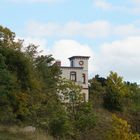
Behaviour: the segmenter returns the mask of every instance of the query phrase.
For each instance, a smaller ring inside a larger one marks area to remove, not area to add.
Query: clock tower
[[[72,73],[73,75],[72,74],[72,79],[74,79],[73,77],[75,71],[75,81],[82,86],[82,91],[85,95],[85,101],[88,101],[88,97],[89,99],[88,94],[89,96],[88,91],[88,64],[89,56],[73,56],[69,58],[70,62],[70,67],[73,69],[71,69],[73,73]],[[76,70],[81,69],[78,71]]]

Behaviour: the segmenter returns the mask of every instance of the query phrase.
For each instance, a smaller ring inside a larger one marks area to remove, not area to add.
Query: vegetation
[[[0,138],[3,139],[31,139],[49,139],[48,136],[53,137],[50,139],[61,140],[108,140],[118,138],[117,140],[139,140],[140,126],[140,88],[138,84],[124,81],[122,77],[118,76],[118,74],[114,72],[110,72],[109,76],[106,78],[101,77],[98,75],[89,80],[90,86],[90,100],[88,103],[83,101],[83,95],[81,92],[81,87],[70,81],[61,78],[61,70],[55,63],[55,59],[50,55],[42,55],[37,50],[38,47],[33,44],[29,44],[28,46],[23,46],[23,41],[19,40],[15,41],[15,34],[7,28],[0,26],[0,125],[7,127],[6,132],[4,128],[0,129]],[[12,131],[8,130],[15,125],[19,128],[26,126],[31,126],[36,128],[35,134],[26,135],[17,131],[16,133]],[[41,135],[37,135],[40,128],[43,133],[43,138]],[[117,114],[112,116],[112,114]]]
[[[120,118],[119,118],[115,115],[113,115],[112,118],[112,129],[111,127],[110,131],[108,131],[106,138],[109,140],[113,140],[111,139],[116,140],[140,140],[140,135],[138,134],[133,134],[130,128],[130,125],[128,125],[127,121],[123,120]]]
[[[125,97],[128,93],[127,88],[123,81],[123,78],[118,76],[117,73],[115,73],[111,72],[109,76],[107,77],[106,86],[106,93],[104,97],[104,106],[108,109],[110,110],[121,111],[123,110],[123,105]]]
[[[140,139],[139,133],[140,135],[140,115],[140,88],[138,84],[136,83],[125,82],[122,77],[118,76],[118,74],[114,72],[110,72],[109,76],[105,79],[106,78],[99,77],[99,75],[96,76],[90,80],[89,79],[90,85],[90,100],[92,103],[94,107],[94,111],[98,114],[98,120],[102,122],[98,122],[96,127],[95,128],[94,132],[98,138],[96,139],[100,140],[104,139],[111,140],[111,139],[122,140],[126,139],[127,140],[132,139],[130,140],[136,139]],[[105,134],[104,131],[108,131]],[[113,113],[113,117],[111,117],[112,115]]]

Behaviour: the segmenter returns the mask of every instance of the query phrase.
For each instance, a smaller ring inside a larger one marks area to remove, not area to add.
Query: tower
[[[77,70],[73,71],[70,75],[70,79],[72,80],[75,80],[78,84],[82,86],[82,92],[83,92],[85,97],[85,101],[88,101],[89,96],[88,89],[88,64],[89,56],[73,56],[69,58],[70,62],[70,67],[77,69],[80,68],[82,69],[79,71],[78,70],[79,73],[74,72]]]

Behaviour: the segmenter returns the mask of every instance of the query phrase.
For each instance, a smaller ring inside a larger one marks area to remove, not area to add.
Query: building
[[[75,82],[79,85],[82,86],[82,93],[84,93],[85,101],[88,101],[89,96],[88,85],[88,64],[89,56],[73,56],[69,58],[70,62],[70,66],[69,67],[65,66],[61,66],[61,62],[59,61],[57,61],[57,63],[60,67],[62,71],[62,77],[68,79],[69,79]]]

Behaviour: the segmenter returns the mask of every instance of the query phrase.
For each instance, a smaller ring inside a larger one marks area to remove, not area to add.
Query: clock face
[[[79,61],[79,65],[83,66],[82,65],[85,63],[83,61]]]

